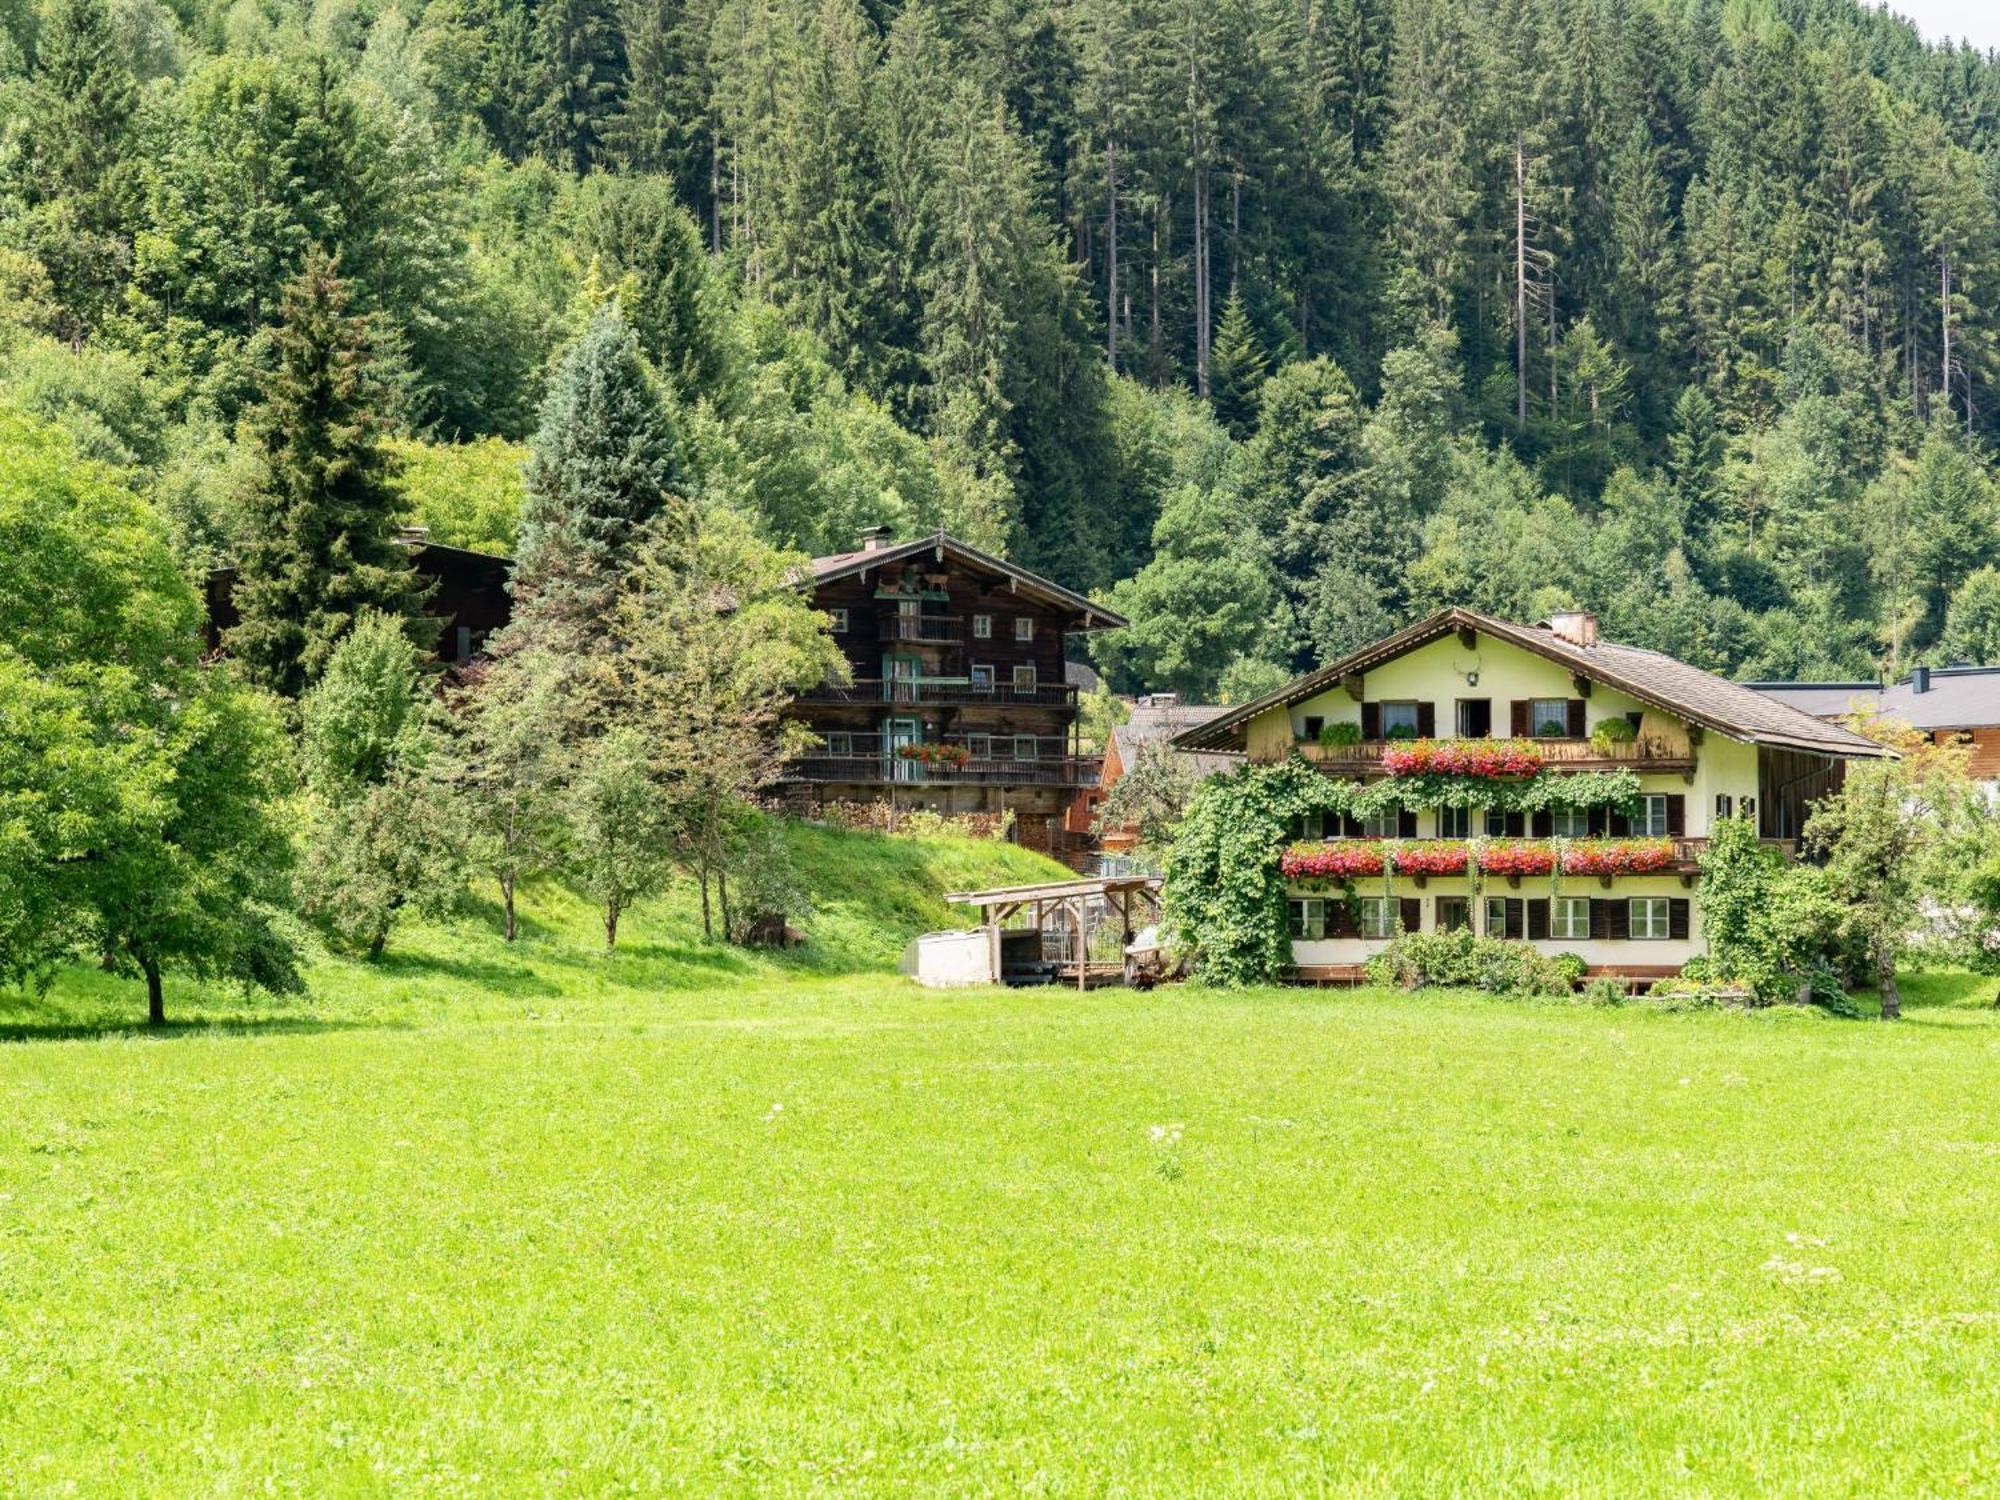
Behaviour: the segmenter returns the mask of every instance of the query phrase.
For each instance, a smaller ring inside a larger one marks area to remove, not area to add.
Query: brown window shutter
[[[1529,940],[1546,940],[1549,934],[1550,902],[1546,899],[1529,899],[1526,904],[1526,934]]]
[[[1607,935],[1612,941],[1629,939],[1629,903],[1621,899],[1607,902],[1609,910],[1609,930]]]
[[[1526,738],[1530,736],[1530,716],[1531,704],[1529,700],[1510,700],[1510,726],[1512,736],[1516,738]]]
[[[1596,805],[1587,810],[1587,830],[1590,836],[1602,836],[1606,830],[1608,818],[1608,809],[1602,805]]]
[[[1609,816],[1609,834],[1613,837],[1626,837],[1630,835],[1631,827],[1629,815],[1621,811],[1612,811]]]
[[[1533,812],[1531,827],[1533,837],[1546,838],[1552,836],[1552,813],[1546,809]]]
[[[1508,898],[1505,902],[1505,937],[1517,940],[1523,937],[1525,930],[1525,901],[1521,898]]]
[[[1361,718],[1362,736],[1364,740],[1378,740],[1382,737],[1381,726],[1381,709],[1379,703],[1365,702],[1361,706]]]
[[[1328,938],[1355,936],[1356,929],[1352,914],[1346,901],[1337,897],[1327,899],[1325,914],[1325,933]]]
[[[1589,903],[1590,932],[1594,940],[1608,939],[1611,935],[1611,908],[1618,903],[1607,900],[1592,898]]]
[[[1505,836],[1511,838],[1520,838],[1525,836],[1525,815],[1517,810],[1505,813],[1504,822]]]
[[[1689,899],[1684,898],[1672,898],[1669,903],[1669,938],[1685,940],[1689,936],[1691,912]]]
[[[1422,903],[1421,898],[1401,898],[1400,903],[1400,919],[1403,930],[1408,933],[1420,932],[1422,919],[1421,913]]]
[[[1417,725],[1419,736],[1428,738],[1436,735],[1435,704],[1431,702],[1420,702],[1417,706]]]
[[[1362,832],[1362,825],[1360,819],[1351,814],[1343,814],[1341,818],[1341,828],[1343,836],[1351,838],[1361,837]]]
[[[1418,830],[1417,826],[1418,816],[1414,809],[1405,808],[1398,811],[1398,837],[1408,839],[1417,838]]]
[[[1679,837],[1685,835],[1686,813],[1686,800],[1684,794],[1668,794],[1666,800],[1666,821],[1667,831],[1670,836]]]
[[[1585,737],[1586,733],[1585,717],[1586,713],[1586,705],[1584,699],[1575,698],[1567,700],[1567,733],[1570,738],[1580,739]]]

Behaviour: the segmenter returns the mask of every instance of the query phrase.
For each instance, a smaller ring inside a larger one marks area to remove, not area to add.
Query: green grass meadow
[[[1918,977],[1899,1027],[1791,1011],[1741,1015],[1355,992],[926,992],[885,971],[906,933],[944,920],[932,891],[1034,876],[1032,856],[954,841],[871,840],[799,831],[795,845],[824,902],[807,949],[749,957],[697,941],[684,894],[638,916],[618,957],[594,952],[590,914],[557,890],[533,893],[526,937],[510,952],[485,914],[407,933],[383,964],[321,963],[310,1000],[273,1005],[170,989],[175,1028],[145,1035],[133,986],[79,970],[45,998],[0,1001],[0,1411],[0,1494],[44,1495],[821,1493],[1849,1495],[1991,1493],[2000,1487],[2000,1026],[1990,978]]]

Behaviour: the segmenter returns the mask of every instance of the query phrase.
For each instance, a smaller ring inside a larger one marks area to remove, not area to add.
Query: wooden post
[[[1075,898],[1076,904],[1076,935],[1078,974],[1077,986],[1080,992],[1085,991],[1087,983],[1088,944],[1087,940],[1088,896],[1079,896]]]

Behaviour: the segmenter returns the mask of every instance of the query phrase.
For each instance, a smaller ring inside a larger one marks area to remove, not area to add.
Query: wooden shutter
[[[1528,738],[1531,732],[1530,719],[1531,704],[1529,700],[1510,700],[1510,727],[1512,736],[1516,738]]]
[[[1605,903],[1609,911],[1609,927],[1606,937],[1615,941],[1629,939],[1629,903],[1621,898]]]
[[[1362,824],[1358,817],[1351,814],[1342,814],[1341,819],[1341,829],[1344,836],[1351,838],[1361,837],[1362,832]]]
[[[1346,900],[1336,897],[1328,899],[1326,903],[1324,928],[1327,938],[1340,938],[1356,936],[1357,927]]]
[[[1401,924],[1405,932],[1414,933],[1421,931],[1422,914],[1421,916],[1422,903],[1421,898],[1402,898],[1399,903]]]
[[[1545,940],[1549,937],[1550,915],[1550,902],[1546,899],[1531,899],[1526,902],[1526,934],[1529,940]]]
[[[1503,826],[1505,836],[1511,838],[1520,838],[1525,836],[1525,815],[1518,810],[1505,813]]]
[[[1382,739],[1380,703],[1364,702],[1361,706],[1362,739],[1371,741]]]
[[[1669,938],[1686,940],[1689,936],[1691,912],[1689,899],[1684,898],[1672,898],[1669,902]]]
[[[1609,834],[1613,837],[1626,837],[1630,835],[1631,829],[1631,821],[1629,815],[1622,811],[1613,810],[1609,815]]]
[[[1586,737],[1586,725],[1585,721],[1586,705],[1584,699],[1574,698],[1567,700],[1567,733],[1569,738],[1580,739]]]
[[[1426,738],[1434,737],[1436,733],[1435,704],[1431,702],[1419,702],[1417,706],[1417,728],[1419,736]]]
[[[1538,838],[1546,838],[1552,836],[1552,814],[1547,808],[1533,812],[1531,825],[1532,835]]]
[[[1510,939],[1521,939],[1525,932],[1525,901],[1521,898],[1508,898],[1505,902],[1504,936]]]
[[[1602,836],[1605,832],[1608,821],[1608,809],[1601,804],[1590,807],[1587,811],[1587,833],[1592,837]]]
[[[1405,808],[1398,811],[1398,837],[1406,839],[1417,838],[1418,830],[1417,824],[1418,816],[1414,809]]]
[[[1610,908],[1616,903],[1606,900],[1593,898],[1589,902],[1589,929],[1592,940],[1607,940],[1611,935],[1610,916]]]
[[[1686,800],[1684,794],[1668,794],[1666,798],[1666,827],[1669,836],[1678,837],[1685,835],[1686,811]]]

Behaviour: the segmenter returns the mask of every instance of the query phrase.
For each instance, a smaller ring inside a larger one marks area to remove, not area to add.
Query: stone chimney
[[[887,526],[876,526],[863,529],[858,536],[858,550],[868,554],[892,546],[893,529]]]
[[[1911,677],[1911,686],[1914,694],[1925,694],[1931,689],[1931,675],[1929,666],[1918,666],[1913,669]]]
[[[429,542],[429,528],[424,525],[406,524],[398,527],[397,541],[408,547],[417,548],[427,546]]]
[[[1552,614],[1546,622],[1547,627],[1557,639],[1578,647],[1589,648],[1598,645],[1598,623],[1594,613],[1583,611],[1566,611]]]

